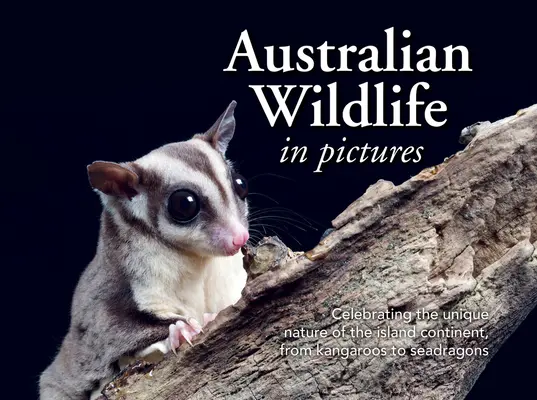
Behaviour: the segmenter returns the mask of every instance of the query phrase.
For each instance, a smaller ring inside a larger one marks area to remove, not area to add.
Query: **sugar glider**
[[[226,157],[226,151],[235,130],[234,110],[236,105],[234,100],[207,132],[193,135],[189,140],[167,144],[134,161],[120,163],[97,161],[87,167],[90,185],[99,194],[103,208],[96,254],[81,276],[72,300],[70,327],[55,358],[41,375],[39,383],[41,400],[85,400],[99,396],[100,389],[126,364],[136,358],[157,358],[177,348],[200,332],[204,323],[224,308],[238,301],[247,278],[243,265],[241,249],[249,239],[248,228],[247,183]]]

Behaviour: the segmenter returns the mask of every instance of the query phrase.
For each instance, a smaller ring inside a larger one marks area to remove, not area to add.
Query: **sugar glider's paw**
[[[170,349],[177,355],[176,349],[178,348],[185,342],[189,343],[192,347],[192,339],[197,335],[202,332],[202,328],[200,324],[193,318],[189,318],[186,322],[182,320],[177,321],[176,323],[169,326],[169,341]]]
[[[208,323],[214,320],[218,314],[219,313],[204,313],[204,322],[203,326],[205,327]]]

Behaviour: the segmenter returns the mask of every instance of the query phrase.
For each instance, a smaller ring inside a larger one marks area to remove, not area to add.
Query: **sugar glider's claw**
[[[191,346],[193,346],[191,341],[193,337],[199,333],[199,329],[196,329],[190,325],[187,324],[183,321],[177,321],[175,325],[178,329],[180,333],[180,337],[184,339]]]
[[[180,347],[180,342],[178,333],[179,333],[177,326],[174,324],[170,324],[169,329],[169,335],[170,347],[173,353],[177,356],[177,353],[176,348]]]
[[[189,318],[187,322],[194,330],[198,331],[198,333],[204,333],[202,327],[197,320],[193,318]]]
[[[201,327],[195,319],[183,317],[174,324],[169,325],[169,346],[173,353],[177,355],[177,350],[185,341],[191,346],[193,346],[192,339],[202,331]]]
[[[196,334],[201,333],[203,333],[202,327],[196,319],[191,317],[183,316],[179,316],[180,318],[177,322],[181,321],[188,325],[194,330]]]

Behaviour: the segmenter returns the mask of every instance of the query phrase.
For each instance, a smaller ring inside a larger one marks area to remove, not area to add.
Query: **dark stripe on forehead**
[[[211,162],[207,155],[193,144],[186,142],[182,142],[177,144],[171,144],[163,147],[162,151],[167,155],[174,158],[179,159],[193,169],[202,173],[208,177],[216,186],[223,200],[225,205],[229,206],[230,200],[224,187],[218,178],[215,167]],[[222,164],[225,165],[224,161],[222,158]],[[214,151],[211,147],[210,151]]]

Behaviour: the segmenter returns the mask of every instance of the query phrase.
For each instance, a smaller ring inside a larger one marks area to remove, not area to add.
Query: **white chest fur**
[[[207,266],[205,270],[204,286],[205,300],[205,312],[212,313],[216,313],[229,306],[236,303],[240,299],[242,290],[246,284],[247,274],[243,266],[243,254],[240,252],[233,256],[213,258]]]
[[[240,299],[242,290],[246,284],[247,274],[243,266],[243,256],[241,252],[233,256],[227,257],[216,257],[205,260],[201,265],[183,264],[177,268],[177,262],[170,264],[171,260],[160,256],[160,267],[157,272],[147,276],[133,286],[134,297],[140,309],[147,310],[163,319],[174,319],[179,315],[185,317],[193,317],[203,324],[203,313],[217,313],[229,306],[234,304]],[[138,358],[143,358],[151,362],[158,362],[164,354],[170,351],[168,338],[139,351],[135,357],[125,357],[118,361],[121,369]],[[152,267],[157,267],[156,260]]]
[[[145,274],[132,285],[134,299],[141,310],[148,311],[164,319],[175,319],[177,315],[191,317],[203,322],[203,313],[216,313],[239,300],[248,275],[243,268],[243,256],[240,252],[233,256],[227,257],[214,257],[202,259],[168,254],[164,252],[157,257],[144,260],[148,267]]]

